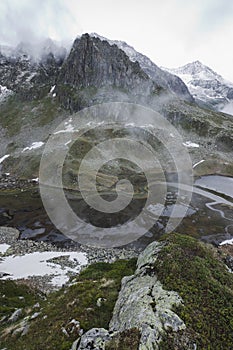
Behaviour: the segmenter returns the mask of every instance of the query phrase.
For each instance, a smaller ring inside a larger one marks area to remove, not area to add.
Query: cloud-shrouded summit
[[[0,44],[16,45],[22,41],[30,42],[49,37],[54,40],[61,41],[68,40],[73,41],[78,35],[88,32],[96,32],[110,39],[126,41],[138,51],[143,53],[159,66],[172,67],[182,66],[189,62],[199,60],[227,79],[233,82],[233,73],[232,69],[233,55],[230,45],[233,38],[233,2],[226,0],[198,0],[194,2],[190,0],[148,0],[135,2],[134,0],[118,0],[117,2],[105,0],[0,0]]]

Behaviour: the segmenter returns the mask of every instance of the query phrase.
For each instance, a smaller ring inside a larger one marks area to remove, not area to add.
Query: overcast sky
[[[0,43],[15,44],[24,40],[35,40],[41,37],[50,37],[57,40],[75,39],[76,36],[86,32],[95,32],[106,37],[125,41],[139,51],[150,57],[157,65],[171,68],[180,66],[195,60],[199,60],[233,82],[233,0],[227,0],[0,0]]]

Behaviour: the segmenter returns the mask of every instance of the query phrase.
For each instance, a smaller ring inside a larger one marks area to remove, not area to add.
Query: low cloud
[[[14,45],[14,46],[21,42],[30,42],[30,43],[50,37],[51,38],[60,41],[72,40],[77,35],[81,33],[81,27],[77,21],[74,14],[69,6],[70,2],[59,0],[0,0],[0,20],[1,24],[0,37],[0,42],[3,44]]]
[[[143,1],[127,0],[110,1],[106,0],[0,0],[0,43],[16,45],[23,41],[35,42],[36,40],[50,37],[58,41],[65,41],[69,38],[69,45],[79,35],[85,32],[95,32],[108,38],[122,40],[135,47],[135,49],[151,58],[158,66],[177,67],[193,61],[199,60],[229,80],[233,81],[232,65],[233,57],[233,52],[230,45],[233,38],[233,2],[228,0],[198,0],[194,1],[180,0],[147,0]]]

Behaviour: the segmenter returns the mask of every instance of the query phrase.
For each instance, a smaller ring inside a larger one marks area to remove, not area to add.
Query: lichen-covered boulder
[[[110,338],[109,332],[103,328],[93,328],[84,334],[81,338],[80,343],[77,349],[78,350],[104,350],[105,348],[105,342],[109,340]]]
[[[137,262],[137,268],[134,275],[122,278],[122,286],[113,312],[113,316],[110,322],[109,328],[109,332],[104,329],[92,329],[82,336],[78,350],[87,349],[104,350],[107,343],[117,335],[121,334],[128,330],[136,329],[140,332],[139,350],[151,350],[158,349],[159,344],[167,330],[171,330],[175,332],[186,329],[186,327],[184,323],[176,313],[172,309],[173,306],[181,304],[182,300],[177,292],[165,290],[154,272],[154,265],[158,255],[165,243],[152,242],[140,255]]]
[[[141,336],[139,350],[149,349],[157,349],[160,341],[166,330],[170,329],[176,332],[185,328],[184,322],[172,310],[172,306],[182,304],[182,300],[176,292],[164,290],[153,270],[153,266],[159,252],[164,244],[153,242],[139,255],[137,266],[137,270],[133,276],[123,278],[122,283],[122,287],[117,301],[114,310],[112,319],[110,323],[110,331],[117,332],[122,332],[127,329],[137,328],[141,331]]]

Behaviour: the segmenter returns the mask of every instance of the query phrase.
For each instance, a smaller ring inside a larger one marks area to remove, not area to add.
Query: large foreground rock
[[[134,275],[123,278],[121,290],[115,306],[112,319],[109,326],[109,332],[102,329],[92,329],[82,336],[78,350],[82,350],[84,345],[89,346],[84,349],[99,350],[105,349],[105,345],[110,339],[127,330],[138,329],[141,335],[139,343],[139,350],[149,350],[158,349],[158,345],[167,330],[171,330],[175,332],[186,329],[185,323],[180,318],[172,309],[173,306],[181,304],[182,300],[176,292],[164,290],[162,285],[158,279],[154,272],[153,266],[157,258],[158,253],[164,245],[164,243],[153,242],[140,254],[137,264],[137,268]]]

